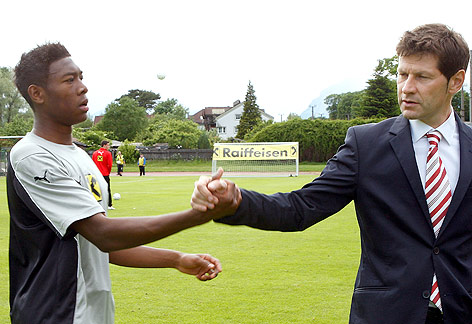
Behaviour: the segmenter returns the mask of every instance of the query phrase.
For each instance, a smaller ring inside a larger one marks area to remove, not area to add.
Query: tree
[[[151,125],[150,125],[147,133],[149,137],[148,137],[143,140],[143,144],[149,146],[158,143],[168,143],[169,148],[197,148],[202,131],[198,129],[198,125],[190,120],[183,120],[171,119],[164,121],[157,121]]]
[[[157,94],[151,91],[141,90],[138,89],[128,90],[128,93],[115,100],[115,101],[119,102],[123,97],[127,97],[135,100],[138,104],[138,106],[145,108],[147,113],[151,115],[154,114],[154,111],[158,103],[158,101],[161,97],[160,94]]]
[[[15,115],[11,121],[4,124],[0,129],[0,136],[22,136],[26,135],[26,133],[31,131],[33,127],[33,120],[32,116]]]
[[[469,122],[470,118],[469,116],[470,112],[470,94],[466,91],[464,89],[464,120]],[[452,102],[452,105],[455,111],[462,117],[461,114],[461,93],[460,91],[454,95]]]
[[[396,69],[398,65],[398,60],[396,56],[395,57],[379,60],[373,75],[374,78],[367,81],[368,85],[365,91],[362,104],[356,112],[357,116],[366,118],[375,117],[390,117],[397,116],[400,112],[397,101],[396,82],[394,78],[396,75]]]
[[[106,111],[101,121],[96,126],[98,130],[108,131],[112,131],[116,137],[117,140],[122,141],[126,139],[133,140],[139,132],[143,130],[147,127],[148,123],[146,111],[144,107],[140,107],[135,100],[125,96],[120,99],[118,103],[114,102],[110,104],[106,107]]]
[[[172,98],[159,103],[156,107],[154,111],[155,111],[155,116],[158,117],[162,117],[164,116],[171,119],[178,119],[183,120],[187,118],[188,114],[188,108],[183,107],[181,104],[179,104],[177,99]]]
[[[114,137],[113,132],[100,131],[95,129],[73,128],[72,134],[74,138],[83,143],[89,146],[89,150],[96,150],[100,148],[102,140],[109,140]]]
[[[138,159],[140,154],[139,152],[134,145],[130,144],[129,140],[125,140],[122,145],[120,145],[118,149],[122,154],[125,160],[125,163],[137,162]]]
[[[290,113],[287,117],[287,121],[295,119],[301,119],[301,118],[298,114],[294,113]]]
[[[255,126],[262,122],[261,112],[257,103],[256,104],[256,99],[255,92],[253,86],[249,80],[248,88],[245,99],[243,111],[238,128],[238,132],[236,138],[243,139],[245,135],[249,133],[253,130]]]
[[[345,119],[349,120],[358,116],[356,114],[363,98],[364,91],[358,91],[356,92],[349,92],[341,94],[332,94],[326,97],[324,101],[327,106],[327,109],[330,119]]]
[[[7,123],[12,122],[15,116],[19,114],[27,114],[28,116],[32,116],[32,112],[27,103],[23,98],[17,89],[13,81],[13,72],[10,68],[4,67],[0,67],[0,125]]]

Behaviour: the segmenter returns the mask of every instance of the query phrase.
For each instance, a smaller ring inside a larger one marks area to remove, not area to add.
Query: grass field
[[[209,253],[220,259],[223,265],[223,271],[215,280],[203,282],[172,269],[136,269],[111,266],[112,283],[116,306],[116,324],[143,323],[303,323],[332,324],[348,322],[350,303],[360,253],[359,235],[352,203],[336,215],[300,233],[265,232],[242,226],[228,226],[212,222],[183,232],[151,244],[156,247],[179,250],[191,253]],[[196,177],[112,177],[112,191],[121,193],[122,199],[114,203],[116,210],[110,212],[111,217],[155,215],[189,208],[189,200]],[[0,323],[9,323],[8,286],[8,215],[4,177],[0,177]],[[292,178],[240,178],[234,179],[241,187],[268,193],[293,190],[312,180],[313,176],[303,175]]]

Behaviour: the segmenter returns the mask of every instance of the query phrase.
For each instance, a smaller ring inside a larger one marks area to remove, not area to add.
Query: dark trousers
[[[110,183],[110,177],[108,176],[103,176],[106,182],[107,182],[108,188],[108,206],[111,207],[112,205],[112,199]]]
[[[117,164],[117,168],[118,168],[117,173],[118,175],[122,175],[121,174],[123,171],[123,164]]]
[[[139,166],[140,174],[140,176],[145,175],[145,166]]]
[[[435,308],[429,307],[425,324],[442,324],[444,323],[443,319],[443,315],[441,313],[439,309]]]

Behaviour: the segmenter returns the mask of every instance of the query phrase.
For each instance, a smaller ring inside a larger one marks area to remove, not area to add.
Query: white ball
[[[160,74],[162,73],[158,74],[157,73],[157,78],[160,80],[166,79],[164,78],[166,77],[165,74]]]
[[[121,199],[121,195],[118,193],[114,193],[113,195],[113,199],[116,200],[120,200]]]

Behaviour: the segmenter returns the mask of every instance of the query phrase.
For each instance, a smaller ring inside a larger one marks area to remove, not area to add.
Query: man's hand
[[[205,281],[210,280],[215,278],[222,269],[220,261],[210,255],[204,254],[183,254],[180,259],[176,268],[183,273],[193,275],[195,275],[198,280]]]
[[[241,193],[237,185],[230,181],[221,178],[223,174],[223,169],[219,168],[216,174],[211,177],[203,176],[197,181],[195,182],[195,186],[191,201],[191,205],[193,209],[202,212],[208,212],[214,218],[220,218],[224,216],[230,215],[235,213],[242,199]]]

